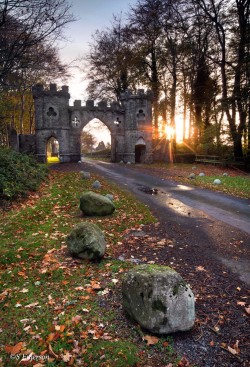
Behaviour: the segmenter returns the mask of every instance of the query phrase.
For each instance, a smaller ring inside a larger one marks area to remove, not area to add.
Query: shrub
[[[19,153],[10,149],[0,148],[0,201],[7,200],[12,200],[22,196],[26,196],[29,191],[33,191],[37,190],[40,184],[46,177],[48,172],[46,166],[38,164],[34,157]]]

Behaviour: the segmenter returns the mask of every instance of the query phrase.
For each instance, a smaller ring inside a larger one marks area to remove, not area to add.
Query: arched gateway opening
[[[47,163],[55,163],[60,162],[59,155],[59,144],[58,140],[54,137],[53,136],[49,138],[46,145],[46,159]]]
[[[111,133],[109,129],[100,119],[94,118],[86,125],[84,127],[81,133],[81,154],[82,158],[87,157],[91,157],[103,159],[111,159]]]
[[[135,145],[135,163],[143,163],[145,162],[146,150],[146,143],[145,141],[141,136],[137,141]]]

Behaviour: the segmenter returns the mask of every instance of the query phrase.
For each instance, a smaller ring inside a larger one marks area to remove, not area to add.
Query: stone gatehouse
[[[121,96],[121,102],[114,102],[108,105],[107,102],[102,101],[95,105],[93,100],[88,100],[83,107],[80,100],[75,100],[73,106],[69,105],[70,94],[66,85],[58,89],[56,84],[50,84],[50,88],[46,89],[41,85],[34,86],[32,90],[35,104],[35,122],[34,149],[39,161],[46,162],[47,156],[47,143],[52,137],[59,142],[59,154],[60,162],[78,162],[81,158],[81,134],[82,130],[92,119],[97,118],[107,126],[111,135],[111,161],[116,162],[124,161],[133,163],[140,162],[152,162],[152,97],[151,93],[140,89],[135,95],[129,90]],[[20,151],[25,151],[24,147],[19,146]],[[22,137],[22,141],[30,140],[30,135],[28,140]],[[19,138],[19,145],[22,143]]]

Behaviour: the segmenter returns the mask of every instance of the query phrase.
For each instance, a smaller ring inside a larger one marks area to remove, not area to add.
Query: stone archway
[[[99,119],[95,118],[94,119],[88,122],[83,128],[81,132],[81,151],[82,155],[96,154],[96,149],[97,151],[98,146],[104,150],[105,150],[107,145],[111,148],[111,132],[109,127]]]
[[[60,162],[78,162],[81,158],[81,131],[90,121],[96,118],[103,122],[109,128],[111,135],[111,161],[116,162],[124,161],[134,163],[136,160],[148,162],[152,162],[152,95],[139,89],[135,95],[130,91],[125,92],[121,97],[121,101],[108,104],[104,100],[96,104],[91,100],[86,101],[86,104],[82,106],[80,100],[75,100],[73,106],[69,106],[70,96],[67,85],[58,90],[56,84],[51,84],[49,89],[44,89],[42,85],[38,85],[32,88],[35,105],[35,154],[40,161],[46,162],[46,148],[47,140],[53,136],[59,141],[60,149]],[[138,136],[143,138],[144,144],[137,144]]]

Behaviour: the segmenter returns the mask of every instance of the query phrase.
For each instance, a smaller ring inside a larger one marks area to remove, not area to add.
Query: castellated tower
[[[121,101],[124,107],[125,113],[125,137],[124,161],[134,163],[151,163],[153,159],[152,146],[152,94],[149,90],[145,93],[143,89],[139,89],[135,95],[129,90],[122,94]]]
[[[34,99],[35,109],[35,124],[36,146],[36,155],[41,162],[46,162],[46,148],[48,140],[53,137],[59,142],[60,152],[60,162],[67,162],[72,160],[69,144],[70,138],[69,104],[70,95],[67,86],[63,86],[61,90],[57,90],[56,84],[50,84],[50,88],[45,91],[42,85],[35,85],[32,90]]]

